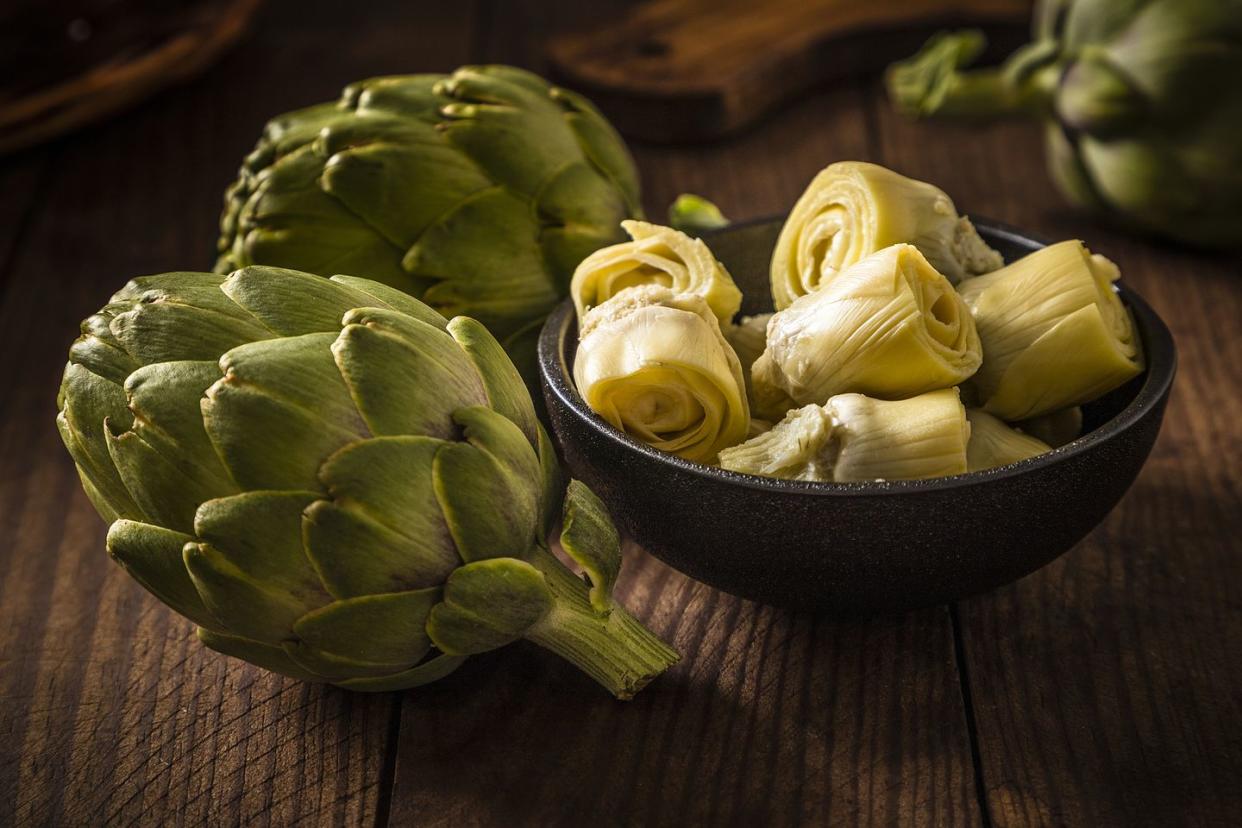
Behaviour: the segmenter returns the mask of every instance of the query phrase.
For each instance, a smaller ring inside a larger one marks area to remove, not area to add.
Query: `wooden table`
[[[874,82],[845,85],[809,97],[744,135],[706,147],[635,147],[653,217],[681,190],[704,193],[736,219],[786,210],[815,171],[834,159],[870,159],[945,185],[964,209],[1055,238],[1079,236],[1120,263],[1126,279],[1166,317],[1181,350],[1181,369],[1160,442],[1133,490],[1099,529],[1056,563],[996,592],[900,617],[841,623],[757,606],[695,583],[631,549],[621,591],[626,604],[684,653],[684,661],[630,703],[617,703],[556,658],[524,644],[474,660],[437,686],[401,694],[362,695],[283,679],[219,656],[192,641],[191,630],[110,563],[103,551],[104,525],[89,507],[53,426],[55,388],[76,324],[132,275],[210,266],[221,192],[268,115],[335,96],[344,83],[368,75],[447,69],[467,61],[507,61],[540,69],[543,32],[588,23],[610,4],[559,2],[381,2],[344,6],[287,0],[270,4],[255,34],[199,82],[163,94],[118,120],[0,162],[0,350],[7,365],[0,442],[0,824],[380,824],[507,825],[646,824],[1225,825],[1242,819],[1242,283],[1236,258],[1199,255],[1113,233],[1063,207],[1044,176],[1038,130],[1020,125],[976,130],[906,123],[891,114]]]

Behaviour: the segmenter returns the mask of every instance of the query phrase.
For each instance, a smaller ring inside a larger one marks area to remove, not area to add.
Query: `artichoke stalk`
[[[718,321],[701,295],[679,294],[659,285],[645,285],[626,289],[588,312],[582,319],[580,341],[574,364],[575,383],[586,404],[613,426],[650,445],[692,461],[712,464],[721,449],[741,442],[749,432],[750,416],[740,363],[721,332]]]
[[[956,388],[948,388],[897,401],[878,400],[854,393],[834,396],[823,405],[812,404],[792,411],[769,431],[720,453],[720,467],[733,471],[764,476],[823,482],[841,482],[930,478],[967,472],[967,451],[971,430]]]
[[[957,287],[974,318],[983,349],[983,363],[971,381],[977,398],[984,410],[1010,422],[1028,419],[1094,400],[1141,373],[1144,362],[1133,322],[1112,284],[1120,277],[1117,267],[1105,257],[1091,253],[1080,241],[1070,240],[1040,249],[998,271],[964,281]]]
[[[918,55],[888,69],[888,90],[896,107],[909,115],[975,119],[1028,117],[1044,123],[1046,158],[1054,182],[1070,202],[1114,216],[1147,232],[1197,245],[1224,246],[1242,244],[1242,3],[1233,0],[1045,0],[1036,7],[1032,42],[1016,51],[1002,67],[965,71],[983,48],[984,38],[977,30],[935,35]]]
[[[363,690],[396,690],[434,681],[455,669],[466,657],[527,637],[567,658],[619,697],[627,698],[675,661],[677,656],[615,603],[610,594],[620,565],[618,536],[603,505],[584,485],[572,481],[564,497],[554,453],[515,367],[483,325],[465,316],[449,321],[428,306],[376,281],[251,266],[231,274],[173,273],[134,279],[82,325],[82,335],[71,348],[59,395],[57,424],[89,497],[108,524],[107,550],[146,590],[195,623],[207,646],[289,676]],[[547,536],[558,514],[563,515],[562,547],[588,575],[590,589],[547,550]]]
[[[534,344],[542,320],[567,292],[575,265],[594,250],[621,240],[619,221],[641,215],[637,172],[621,138],[588,101],[522,70],[504,66],[465,66],[448,75],[417,75],[375,78],[349,86],[340,99],[273,118],[226,193],[215,270],[222,274],[250,264],[275,265],[329,276],[339,273],[357,274],[403,290],[449,316],[465,314],[480,320],[503,344],[527,377],[533,377]]]
[[[981,363],[980,340],[966,304],[943,275],[936,271],[916,246],[896,243],[857,262],[818,290],[802,297],[774,315],[767,325],[767,348],[752,367],[752,380],[759,415],[778,420],[791,406],[825,402],[836,393],[855,392],[888,399],[897,399],[959,384],[973,374]]]
[[[782,310],[796,299],[832,282],[838,274],[869,255],[897,243],[910,243],[919,249],[933,266],[955,284],[967,275],[987,272],[1001,267],[1003,259],[980,238],[968,218],[959,216],[950,197],[934,185],[911,179],[880,166],[863,162],[848,161],[831,164],[814,178],[785,221],[772,256],[770,277],[775,309]]]
[[[631,237],[632,241],[603,248],[584,259],[574,271],[570,292],[580,319],[593,307],[600,305],[627,288],[643,285],[659,285],[679,294],[696,294],[702,296],[723,327],[728,325],[741,306],[742,295],[724,265],[717,261],[704,242],[671,228],[633,220],[622,222],[622,226]]]

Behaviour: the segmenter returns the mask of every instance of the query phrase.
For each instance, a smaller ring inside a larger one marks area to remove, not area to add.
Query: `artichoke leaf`
[[[715,204],[703,197],[683,192],[670,205],[668,211],[669,224],[672,228],[685,233],[701,233],[726,227],[731,223]]]
[[[306,550],[328,591],[336,598],[401,592],[438,585],[459,564],[459,558],[437,499],[432,480],[436,454],[450,443],[422,436],[388,436],[353,443],[327,459],[319,476],[331,499],[318,501],[306,511],[304,526]]]
[[[370,692],[385,692],[409,689],[436,681],[450,674],[466,661],[466,656],[452,656],[440,653],[411,668],[385,676],[369,678],[344,679],[334,683],[346,689]]]
[[[108,529],[106,547],[108,554],[115,560],[144,588],[165,604],[198,625],[218,628],[220,623],[204,603],[185,566],[183,555],[184,547],[195,540],[190,535],[150,524],[122,519],[112,523]]]
[[[367,595],[335,602],[308,613],[295,624],[293,630],[299,639],[296,644],[286,643],[285,647],[291,658],[318,673],[339,676],[386,675],[401,671],[417,664],[428,652],[431,646],[425,627],[431,608],[442,598],[439,587],[396,593]]]
[[[327,682],[330,677],[315,673],[295,662],[280,645],[266,644],[244,637],[220,632],[201,626],[197,629],[197,637],[203,644],[221,654],[237,658],[273,672],[298,680],[316,682]]]
[[[541,480],[543,470],[534,450],[518,427],[506,418],[484,407],[460,409],[453,417],[464,429],[466,442],[446,445],[437,453],[434,463],[434,481],[435,491],[461,559],[467,562],[506,556],[519,557],[534,544],[543,522],[543,493],[532,487],[531,481]]]
[[[439,313],[424,303],[414,298],[405,292],[376,281],[345,275],[335,275],[329,280],[371,297],[369,301],[360,302],[354,307],[385,307],[405,314],[417,320],[441,329],[445,329],[448,321]]]
[[[66,366],[59,395],[61,408],[57,418],[57,426],[66,447],[82,475],[90,479],[95,490],[109,504],[109,512],[122,517],[141,519],[143,515],[123,481],[113,462],[106,438],[111,432],[109,425],[121,426],[132,421],[122,387],[93,373],[85,367],[71,363]]]
[[[438,649],[450,655],[468,655],[494,649],[516,640],[552,609],[554,598],[543,574],[532,565],[516,558],[494,558],[466,564],[454,571],[445,583],[443,602],[433,607],[427,625],[427,633]]]
[[[720,454],[720,466],[727,470],[759,476],[821,482],[832,481],[839,446],[835,440],[837,424],[830,409],[823,406],[811,404],[790,412],[769,430],[752,437],[740,445],[722,450]]]
[[[339,369],[368,428],[374,435],[419,434],[449,439],[456,434],[452,413],[465,406],[486,404],[487,398],[483,381],[467,354],[440,329],[387,310],[363,308],[352,311],[345,316],[345,325],[332,348]]]
[[[968,409],[966,415],[971,427],[967,455],[968,472],[978,471],[1011,464],[1050,451],[1050,446],[1036,438],[1010,427],[998,418],[978,409]]]
[[[608,612],[612,605],[611,595],[621,568],[620,536],[603,502],[582,482],[575,479],[569,482],[564,505],[564,515],[560,542],[563,549],[575,563],[582,567],[592,583],[589,595],[590,604],[599,613]]]
[[[523,432],[532,446],[538,446],[539,438],[537,431],[539,427],[531,397],[519,373],[501,346],[482,324],[468,317],[456,317],[448,325],[447,330],[473,363],[482,381],[490,407],[516,424]]]
[[[176,455],[163,452],[147,442],[142,434],[133,430],[115,434],[108,428],[105,439],[112,462],[142,515],[152,523],[184,532],[192,530],[195,509],[203,500],[229,494],[237,489],[228,478],[215,475],[209,464],[205,473],[197,473],[192,464],[176,461]],[[218,466],[213,453],[207,461]]]
[[[584,153],[596,169],[600,170],[623,194],[626,205],[625,214],[641,218],[642,212],[640,200],[638,175],[633,161],[621,137],[593,104],[581,95],[560,87],[554,87],[551,94],[567,112],[566,117],[567,122],[577,135]]]

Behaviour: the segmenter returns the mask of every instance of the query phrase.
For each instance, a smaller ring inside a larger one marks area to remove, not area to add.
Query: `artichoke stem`
[[[621,700],[629,700],[648,683],[679,660],[679,655],[615,602],[605,613],[597,612],[589,602],[586,586],[550,553],[540,548],[535,551],[530,562],[544,572],[555,598],[553,608],[538,622],[525,633],[524,637],[564,658],[589,675]]]

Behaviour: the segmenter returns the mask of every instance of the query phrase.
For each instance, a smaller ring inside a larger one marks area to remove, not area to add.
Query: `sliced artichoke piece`
[[[1075,406],[1020,421],[1014,424],[1016,428],[1042,441],[1053,448],[1058,448],[1072,441],[1081,435],[1083,424],[1083,413],[1081,407]]]
[[[580,319],[592,308],[600,305],[627,288],[643,285],[663,286],[678,294],[688,293],[702,296],[723,327],[728,325],[740,307],[742,295],[728,272],[700,239],[693,239],[680,231],[640,221],[622,221],[622,226],[631,237],[632,241],[600,249],[582,261],[575,270],[571,287],[571,294]]]
[[[1042,441],[1009,426],[998,418],[979,409],[968,409],[966,415],[971,427],[967,455],[968,471],[978,471],[1014,463],[1050,451],[1051,447]]]
[[[751,367],[757,413],[778,420],[791,405],[822,404],[835,394],[854,392],[886,399],[898,399],[956,385],[974,374],[982,359],[979,338],[967,307],[949,283],[913,245],[896,243],[855,263],[820,290],[800,298],[773,317],[768,325],[767,349]]]
[[[780,311],[798,298],[831,283],[846,268],[871,254],[896,243],[908,243],[918,247],[935,268],[955,284],[967,275],[989,272],[1002,266],[1001,256],[985,244],[967,218],[959,216],[950,197],[934,185],[911,179],[875,164],[851,161],[834,163],[819,173],[801,196],[783,226],[771,262],[771,285],[775,307]]]
[[[983,345],[984,361],[972,381],[983,409],[1008,421],[1027,419],[1091,401],[1138,375],[1145,365],[1131,316],[1111,284],[1119,277],[1117,266],[1104,257],[1090,253],[1081,241],[1070,240],[1041,249],[996,272],[964,281],[958,288],[973,315]]]
[[[854,393],[834,396],[824,405],[808,405],[793,411],[768,431],[739,446],[720,452],[721,468],[751,474],[809,481],[832,482],[915,479],[961,474],[967,470],[967,450],[970,428],[956,389],[949,388],[898,401],[878,400]]]
[[[721,449],[739,442],[746,436],[750,418],[739,361],[722,334],[718,323],[703,297],[691,294],[678,295],[663,286],[649,285],[628,289],[585,315],[574,370],[576,386],[589,406],[613,426],[657,448],[697,462],[712,463]]]

